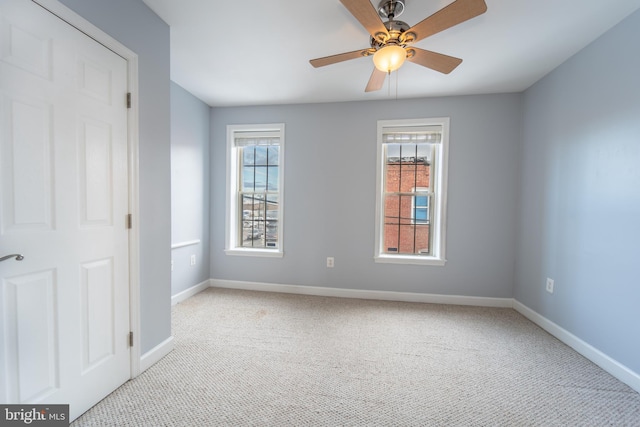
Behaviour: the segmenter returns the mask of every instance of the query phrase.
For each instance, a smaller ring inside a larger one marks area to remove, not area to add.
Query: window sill
[[[225,249],[226,255],[239,256],[252,256],[261,257],[282,258],[284,254],[281,250],[267,249],[261,249],[239,248],[233,249]]]
[[[419,265],[434,266],[444,266],[447,260],[432,256],[421,256],[399,255],[378,255],[374,257],[374,261],[377,263],[407,264]]]

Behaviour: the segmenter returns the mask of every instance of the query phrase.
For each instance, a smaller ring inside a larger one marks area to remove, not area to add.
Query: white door
[[[23,254],[24,260],[9,259],[0,263],[0,403],[70,404],[70,417],[74,419],[130,378],[129,321],[129,268],[127,216],[128,210],[127,129],[127,64],[124,59],[30,1],[22,0],[0,0],[0,256],[16,253]]]

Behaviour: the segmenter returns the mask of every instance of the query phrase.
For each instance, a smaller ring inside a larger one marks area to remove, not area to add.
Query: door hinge
[[[132,214],[127,214],[126,221],[126,228],[128,229],[132,229]]]
[[[129,343],[129,346],[132,347],[134,346],[134,342],[133,333],[134,332],[130,331],[128,339]]]
[[[127,93],[126,98],[126,102],[127,108],[131,108],[131,93]]]

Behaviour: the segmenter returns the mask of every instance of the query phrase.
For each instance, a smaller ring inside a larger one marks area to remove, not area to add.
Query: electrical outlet
[[[196,265],[196,257],[195,255],[191,255],[190,261],[190,265],[192,266]]]
[[[554,291],[554,280],[550,278],[547,278],[546,281],[546,291],[550,293],[553,293]]]
[[[327,259],[326,264],[328,268],[333,268],[334,266],[334,257],[327,257]]]

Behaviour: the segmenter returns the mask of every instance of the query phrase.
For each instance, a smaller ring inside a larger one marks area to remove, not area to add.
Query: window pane
[[[430,224],[415,224],[415,252],[419,254],[423,254],[427,255],[430,254],[429,236],[430,228]]]
[[[254,182],[254,166],[244,166],[242,169],[242,186],[241,191],[254,191],[255,187]]]
[[[398,253],[405,254],[412,254],[416,253],[414,244],[415,236],[415,225],[400,225],[400,240]]]
[[[384,218],[385,224],[390,223],[399,224],[399,211],[400,201],[401,197],[397,195],[388,195],[385,197],[384,210]]]
[[[267,151],[268,147],[266,146],[255,146],[255,164],[258,165],[266,165],[267,163]]]
[[[399,182],[400,184],[399,176],[401,168],[400,165],[400,144],[386,144],[385,149],[385,191],[390,192],[396,192],[400,191]]]
[[[277,166],[269,166],[268,169],[268,173],[267,190],[270,191],[278,191],[279,189],[279,170]]]
[[[390,254],[398,253],[399,225],[390,223],[385,224],[384,232],[383,253],[392,253]]]
[[[255,147],[251,146],[247,146],[247,147],[242,148],[242,159],[243,165],[252,165],[254,164],[255,152]]]
[[[416,208],[415,211],[415,217],[416,223],[426,223],[428,219],[428,210],[424,208]]]
[[[386,149],[386,153],[387,159],[389,161],[395,162],[398,162],[400,158],[400,152],[401,144],[387,144],[385,145]]]
[[[415,206],[418,208],[423,207],[427,207],[428,205],[428,196],[416,196],[415,199]]]
[[[418,144],[417,147],[417,161],[420,163],[427,164],[431,164],[432,146],[431,144]]]
[[[279,163],[279,147],[277,146],[269,146],[268,149],[268,164],[271,165],[278,165]]]
[[[400,196],[394,195],[389,195],[385,197],[384,206],[384,215],[383,252],[388,253],[398,253],[399,229],[400,220],[399,216]]]
[[[269,195],[267,198],[266,223],[266,234],[265,243],[266,247],[277,248],[279,243],[278,240],[279,225],[278,221],[279,213],[279,209],[278,196],[274,195]]]
[[[385,186],[385,192],[400,192],[400,179],[401,167],[399,162],[396,163],[387,163],[386,167]]]

